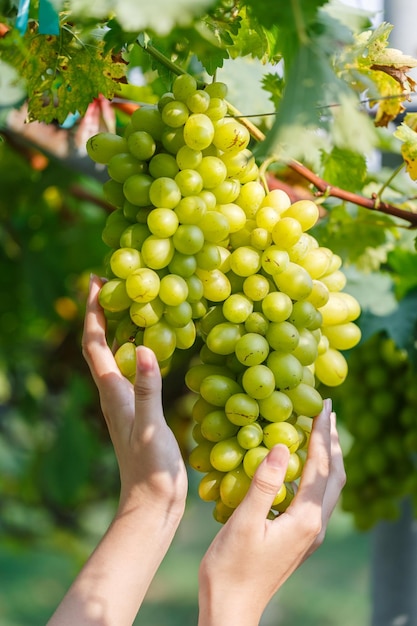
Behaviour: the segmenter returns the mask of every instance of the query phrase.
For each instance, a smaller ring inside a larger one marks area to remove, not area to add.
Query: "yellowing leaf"
[[[404,121],[393,134],[403,143],[401,147],[401,153],[406,165],[406,169],[412,180],[417,180],[417,132],[411,128]]]

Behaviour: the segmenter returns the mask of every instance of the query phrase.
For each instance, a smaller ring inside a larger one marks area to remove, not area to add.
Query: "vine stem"
[[[410,228],[417,228],[417,213],[402,209],[391,204],[380,200],[381,195],[398,171],[396,170],[387,182],[382,187],[379,193],[370,198],[339,188],[328,183],[304,165],[294,159],[286,160],[287,166],[315,186],[318,192],[316,196],[334,197],[361,206],[370,210],[376,211],[402,219],[410,223]],[[145,45],[138,41],[139,45],[174,74],[178,75],[186,73],[184,69],[169,59],[152,45],[148,43]],[[260,142],[265,139],[265,134],[254,124],[249,120],[235,107],[229,102],[227,102],[228,111],[232,117],[239,117],[239,121],[247,128],[251,135],[256,141]]]

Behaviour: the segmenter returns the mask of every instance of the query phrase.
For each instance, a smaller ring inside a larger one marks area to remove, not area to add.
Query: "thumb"
[[[283,483],[287,469],[290,454],[287,446],[280,444],[276,444],[270,451],[258,467],[254,475],[249,489],[244,499],[238,508],[239,512],[245,515],[250,515],[252,519],[256,516],[266,519],[272,504],[277,494]]]
[[[155,418],[159,417],[163,415],[161,394],[162,390],[162,383],[160,369],[155,355],[152,350],[144,346],[138,346],[136,350],[137,367],[136,370],[136,378],[134,387],[135,397],[135,413],[142,424],[146,424],[149,420],[155,422]]]

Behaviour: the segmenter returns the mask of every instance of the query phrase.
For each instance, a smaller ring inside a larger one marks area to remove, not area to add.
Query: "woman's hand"
[[[121,375],[106,340],[106,327],[104,314],[98,302],[101,281],[94,276],[91,281],[83,335],[83,351],[98,389],[103,412],[114,448],[120,470],[121,490],[118,510],[107,532],[77,577],[50,620],[47,626],[131,626],[149,586],[170,545],[183,514],[187,491],[187,474],[178,445],[164,418],[161,400],[161,378],[158,364],[151,350],[138,346],[136,383],[135,387]]]
[[[308,454],[297,494],[288,509],[273,520],[266,519],[273,500],[284,479],[289,457],[288,449],[281,444],[274,447],[259,467],[252,481],[251,486],[245,498],[214,539],[202,561],[199,574],[199,603],[200,607],[199,626],[229,626],[234,623],[243,626],[253,626],[258,625],[264,610],[272,597],[294,571],[323,541],[328,521],[336,504],[345,481],[345,475],[341,451],[330,401],[326,399],[322,413],[315,418],[308,449]]]
[[[105,333],[106,326],[104,313],[98,302],[98,295],[102,282],[94,276],[91,281],[82,340],[83,352],[99,392],[102,410],[114,448],[120,470],[121,488],[119,514],[146,504],[158,514],[180,519],[183,513],[187,491],[187,475],[181,454],[176,440],[164,417],[161,399],[161,378],[158,363],[152,351],[143,346],[137,347],[137,369],[136,382],[134,386],[120,373],[111,350],[108,346]]]

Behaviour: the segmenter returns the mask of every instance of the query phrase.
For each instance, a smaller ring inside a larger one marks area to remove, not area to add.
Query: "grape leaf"
[[[357,34],[353,45],[346,48],[344,55],[345,73],[351,73],[352,81],[357,83],[359,89],[367,89],[369,94],[371,106],[377,106],[375,124],[379,126],[385,126],[405,110],[403,103],[415,89],[416,83],[408,74],[409,70],[417,66],[417,60],[396,49],[388,47],[388,39],[393,26],[387,23],[382,23],[374,30],[370,30]]]
[[[409,115],[414,117],[406,116],[404,120],[393,134],[396,137],[403,142],[401,146],[401,153],[406,165],[406,169],[412,180],[417,180],[417,133],[412,127],[416,118],[414,113]]]
[[[387,261],[389,266],[396,274],[395,278],[396,290],[399,300],[407,293],[417,288],[417,256],[415,251],[406,250],[399,247],[397,247],[389,253]]]
[[[366,157],[363,154],[335,146],[330,152],[322,151],[323,178],[332,185],[340,187],[347,190],[354,191],[362,188],[367,169]]]
[[[60,37],[37,35],[29,35],[26,41],[26,50],[14,56],[14,65],[26,82],[28,97],[28,111],[29,119],[49,123],[55,120],[62,124],[70,113],[84,114],[89,104],[100,94],[109,99],[118,91],[118,81],[124,78],[126,68],[125,64],[114,60],[110,53],[104,53],[104,41],[97,41],[94,46],[80,45],[71,32],[63,29]]]
[[[159,35],[167,35],[177,26],[188,26],[192,21],[194,17],[201,16],[211,6],[215,4],[214,0],[166,0],[154,0],[138,4],[135,0],[101,0],[93,3],[89,0],[70,0],[69,5],[74,16],[89,18],[106,18],[111,14],[119,23],[124,31],[136,31],[149,30]]]

